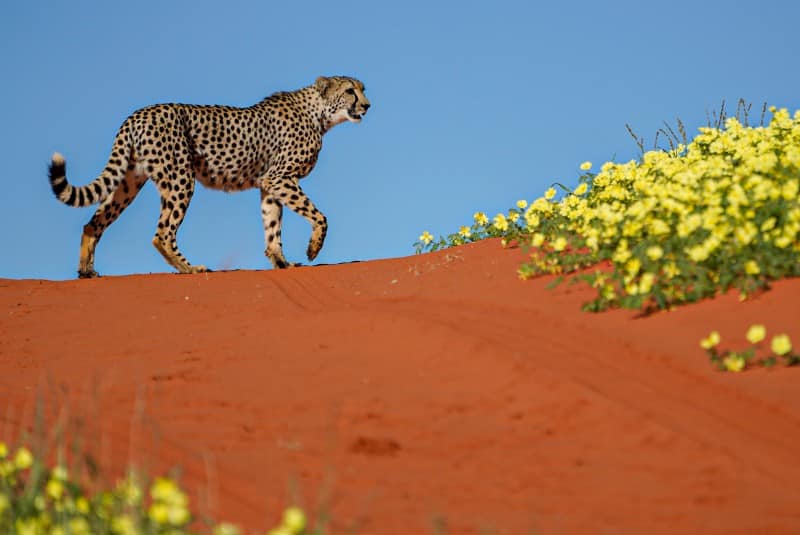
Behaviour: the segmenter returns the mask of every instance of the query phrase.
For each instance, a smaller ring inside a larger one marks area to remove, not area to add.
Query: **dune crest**
[[[715,371],[697,342],[715,328],[728,347],[745,346],[745,332],[752,323],[765,324],[770,334],[784,332],[800,345],[800,280],[785,280],[750,301],[740,302],[734,294],[646,317],[620,310],[594,315],[579,310],[593,292],[579,285],[546,289],[552,278],[519,281],[515,271],[524,253],[490,240],[434,253],[395,259],[277,271],[242,271],[184,275],[140,275],[81,281],[0,280],[0,388],[2,428],[13,434],[30,424],[34,397],[42,394],[93,421],[102,460],[117,471],[136,453],[159,465],[183,464],[184,482],[202,510],[262,532],[291,500],[289,489],[294,485],[311,517],[321,499],[332,514],[335,534],[358,522],[357,533],[428,533],[435,517],[445,518],[450,533],[644,533],[797,533],[800,529],[800,464],[797,459],[800,436],[800,368],[750,369],[738,374]]]

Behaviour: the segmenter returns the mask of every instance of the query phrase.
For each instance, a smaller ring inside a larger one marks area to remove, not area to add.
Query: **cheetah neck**
[[[313,118],[315,123],[319,125],[320,134],[324,134],[334,126],[343,121],[337,121],[327,110],[325,101],[314,86],[310,86],[295,91],[278,93],[266,98],[254,106],[255,108],[279,106],[284,99],[289,99],[300,105],[304,113]]]

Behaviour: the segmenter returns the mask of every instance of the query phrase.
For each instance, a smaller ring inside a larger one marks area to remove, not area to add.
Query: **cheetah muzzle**
[[[73,186],[66,180],[66,162],[59,153],[53,155],[49,170],[49,180],[55,196],[66,205],[81,207],[100,204],[83,230],[78,271],[79,277],[95,277],[94,260],[96,246],[106,228],[116,220],[150,178],[155,184],[161,196],[161,210],[153,244],[166,261],[181,274],[207,271],[204,266],[190,264],[178,249],[176,235],[185,215],[197,181],[210,188],[226,191],[238,191],[253,188],[259,188],[265,241],[265,253],[275,269],[297,265],[286,260],[283,254],[281,236],[282,209],[286,206],[309,221],[313,228],[306,255],[311,261],[319,254],[327,234],[327,220],[300,188],[299,181],[311,172],[317,161],[323,135],[335,125],[345,121],[359,123],[370,106],[363,83],[356,79],[342,76],[318,77],[313,85],[292,92],[278,92],[247,108],[177,104],[159,104],[139,109],[126,119],[117,133],[107,166],[95,180],[83,186]]]

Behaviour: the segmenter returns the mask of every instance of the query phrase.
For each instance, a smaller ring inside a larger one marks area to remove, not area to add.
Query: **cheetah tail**
[[[66,163],[64,157],[59,153],[53,153],[49,167],[49,179],[52,190],[56,197],[62,202],[70,206],[77,207],[82,207],[91,205],[101,201],[108,193],[103,186],[102,175],[89,184],[77,187],[69,184],[66,178]]]
[[[49,167],[49,180],[53,192],[60,201],[70,206],[77,207],[83,207],[102,202],[115,190],[124,176],[128,165],[128,157],[125,156],[115,159],[113,155],[108,165],[100,175],[90,183],[82,186],[72,186],[66,179],[66,163],[64,157],[58,153],[53,153]],[[129,152],[120,138],[115,145],[115,152],[122,154]],[[119,152],[116,145],[121,145]]]

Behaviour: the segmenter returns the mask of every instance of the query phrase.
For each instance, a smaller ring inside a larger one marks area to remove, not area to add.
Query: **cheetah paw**
[[[321,243],[316,243],[312,241],[309,245],[307,251],[307,257],[309,261],[313,261],[318,255],[321,249]]]

